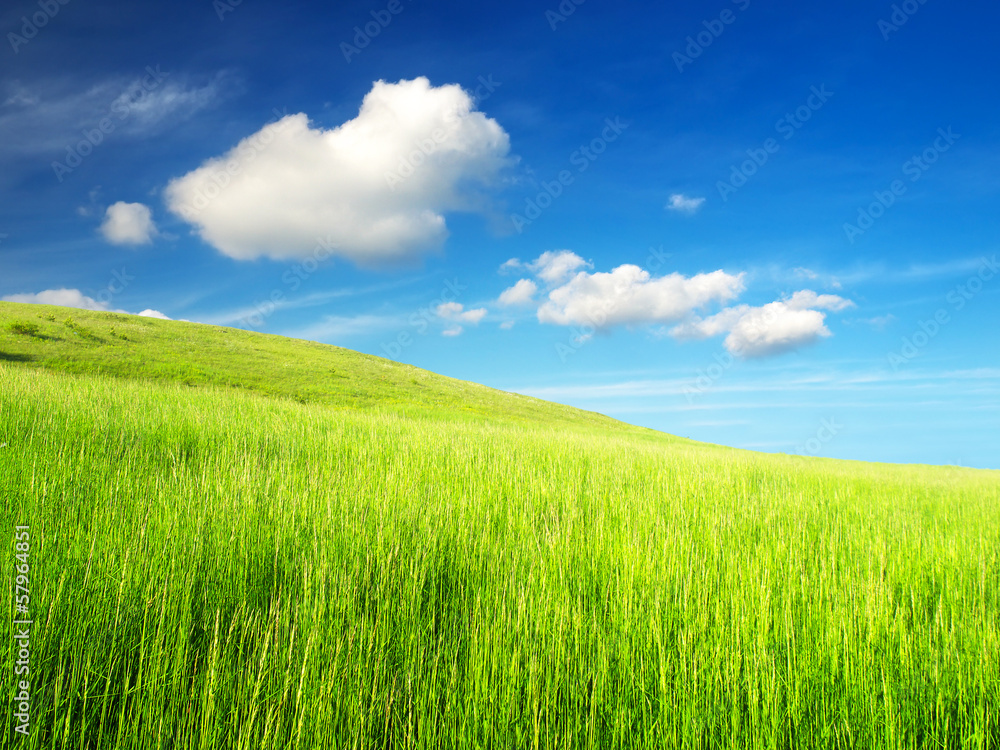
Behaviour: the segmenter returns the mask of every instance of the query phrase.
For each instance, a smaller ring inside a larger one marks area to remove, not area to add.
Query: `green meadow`
[[[451,379],[341,348],[224,328],[43,306],[0,303],[0,484],[4,548],[3,692],[15,695],[15,526],[30,529],[30,734],[15,734],[14,701],[6,702],[1,748],[241,748],[1000,748],[1000,473],[949,467],[896,466],[755,453],[709,445],[627,425],[603,416]]]

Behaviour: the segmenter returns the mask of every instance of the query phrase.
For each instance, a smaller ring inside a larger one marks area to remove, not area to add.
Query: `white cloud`
[[[693,317],[673,327],[669,332],[674,337],[682,340],[701,339],[724,334],[732,330],[739,321],[741,317],[751,309],[749,305],[741,305],[724,309],[718,313],[707,318]]]
[[[12,302],[60,306],[81,309],[98,312],[112,312],[124,314],[134,314],[122,309],[111,309],[108,301],[98,300],[85,295],[77,289],[61,288],[32,293],[15,294],[4,296],[2,300]],[[170,318],[157,310],[147,309],[135,315],[170,320]]]
[[[567,283],[553,290],[538,311],[539,322],[563,325],[589,325],[599,328],[621,325],[676,322],[712,302],[725,302],[736,297],[744,289],[743,274],[733,275],[720,271],[686,277],[676,273],[661,277],[653,277],[646,271],[634,265],[622,265],[607,273],[579,273]]]
[[[160,319],[165,320],[172,320],[167,316],[159,311],[151,309],[146,309],[136,314],[141,317],[147,317]]]
[[[521,279],[514,285],[503,291],[500,295],[498,299],[499,304],[506,306],[522,306],[534,304],[534,296],[538,289],[537,284],[529,279]]]
[[[672,194],[666,208],[670,210],[685,213],[693,214],[699,210],[705,202],[706,198],[702,197],[693,198],[682,194]]]
[[[491,186],[508,160],[509,136],[496,121],[475,110],[474,100],[459,85],[432,86],[425,77],[396,83],[376,82],[367,94],[356,117],[331,130],[311,126],[305,114],[289,115],[267,126],[220,157],[169,183],[165,197],[171,210],[196,227],[202,238],[228,256],[246,260],[266,256],[276,259],[307,258],[322,239],[333,248],[331,253],[367,267],[406,262],[441,246],[448,234],[444,212],[483,210],[487,200],[482,188]]]
[[[793,350],[831,335],[825,324],[825,315],[821,310],[839,312],[855,306],[853,302],[835,295],[818,295],[810,290],[803,290],[793,294],[790,298],[769,303],[759,307],[744,305],[728,308],[713,316],[704,319],[694,318],[675,327],[669,332],[677,338],[702,338],[728,333],[724,343],[727,350],[736,356],[751,358],[774,355]]]
[[[514,327],[515,321],[511,320],[507,320],[500,324],[499,328],[503,330],[509,330]]]
[[[498,269],[499,273],[503,275],[520,271],[524,266],[518,258],[511,258],[503,263]]]
[[[854,307],[854,303],[837,295],[823,294],[817,294],[810,290],[803,290],[794,293],[785,303],[792,309],[800,310],[812,308],[825,309],[835,312],[839,312]]]
[[[574,333],[577,344],[588,340],[598,331],[620,326],[676,324],[666,332],[679,340],[724,335],[726,348],[739,357],[759,357],[789,351],[831,334],[825,323],[826,312],[841,312],[855,306],[852,301],[834,294],[820,294],[808,289],[795,292],[787,298],[758,307],[743,304],[724,308],[709,317],[700,317],[700,311],[713,304],[723,305],[736,299],[744,290],[745,273],[733,274],[720,270],[687,277],[678,273],[657,277],[635,265],[622,265],[609,272],[587,272],[578,269],[591,265],[569,250],[545,253],[533,262],[525,264],[513,258],[500,268],[527,268],[541,280],[549,282],[547,295],[537,308],[537,320],[542,323],[585,328]],[[502,305],[531,304],[539,286],[526,278],[501,293],[498,303]]]
[[[76,289],[61,288],[34,293],[16,294],[3,297],[3,301],[61,306],[70,307],[94,311],[109,311],[107,302],[100,302],[83,294]]]
[[[465,323],[477,324],[484,318],[487,313],[486,308],[480,308],[466,311],[461,303],[453,302],[441,303],[436,308],[436,312],[439,317],[448,320]]]
[[[780,354],[814,342],[820,337],[829,337],[831,333],[824,323],[825,315],[817,310],[794,308],[783,302],[777,301],[763,306],[751,308],[741,316],[724,342],[726,349],[736,355],[749,358]]]
[[[593,267],[590,263],[568,249],[559,251],[546,251],[534,261],[525,266],[535,274],[540,279],[550,284],[559,284],[563,282],[577,270],[584,267]]]
[[[484,307],[471,310],[464,310],[462,303],[452,302],[439,304],[435,309],[437,315],[443,319],[449,321],[453,324],[441,333],[445,336],[457,336],[463,332],[462,324],[478,325],[488,312]]]
[[[158,233],[157,229],[152,219],[151,209],[140,203],[127,203],[120,201],[108,207],[100,229],[105,238],[113,244],[130,245],[149,244]]]

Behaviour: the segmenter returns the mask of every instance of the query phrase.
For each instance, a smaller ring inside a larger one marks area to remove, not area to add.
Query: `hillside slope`
[[[53,306],[0,302],[0,362],[82,374],[101,374],[134,379],[176,382],[192,386],[223,386],[339,408],[400,412],[412,416],[494,419],[594,427],[655,435],[663,435],[597,414],[434,374],[416,367],[330,345],[231,328]]]

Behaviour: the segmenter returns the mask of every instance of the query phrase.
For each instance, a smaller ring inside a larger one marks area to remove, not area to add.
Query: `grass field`
[[[184,323],[0,303],[0,476],[4,529],[30,527],[32,733],[16,736],[10,702],[0,746],[29,748],[669,748],[1000,748],[1000,473],[953,468],[892,466],[750,453],[680,439],[570,408],[499,392],[334,347]],[[13,614],[5,626],[3,690],[14,696]],[[4,548],[4,612],[13,612],[14,542]]]

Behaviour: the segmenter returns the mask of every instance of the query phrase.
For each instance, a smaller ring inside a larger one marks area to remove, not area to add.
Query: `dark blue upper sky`
[[[412,1],[277,4],[258,0],[139,4],[10,2],[0,14],[0,297],[160,315],[314,339],[404,361],[441,373],[561,401],[694,438],[763,450],[902,462],[954,463],[999,468],[1000,372],[995,326],[1000,312],[998,92],[1000,6],[984,2],[831,3],[815,6],[742,0],[682,4],[511,3],[493,6]]]

